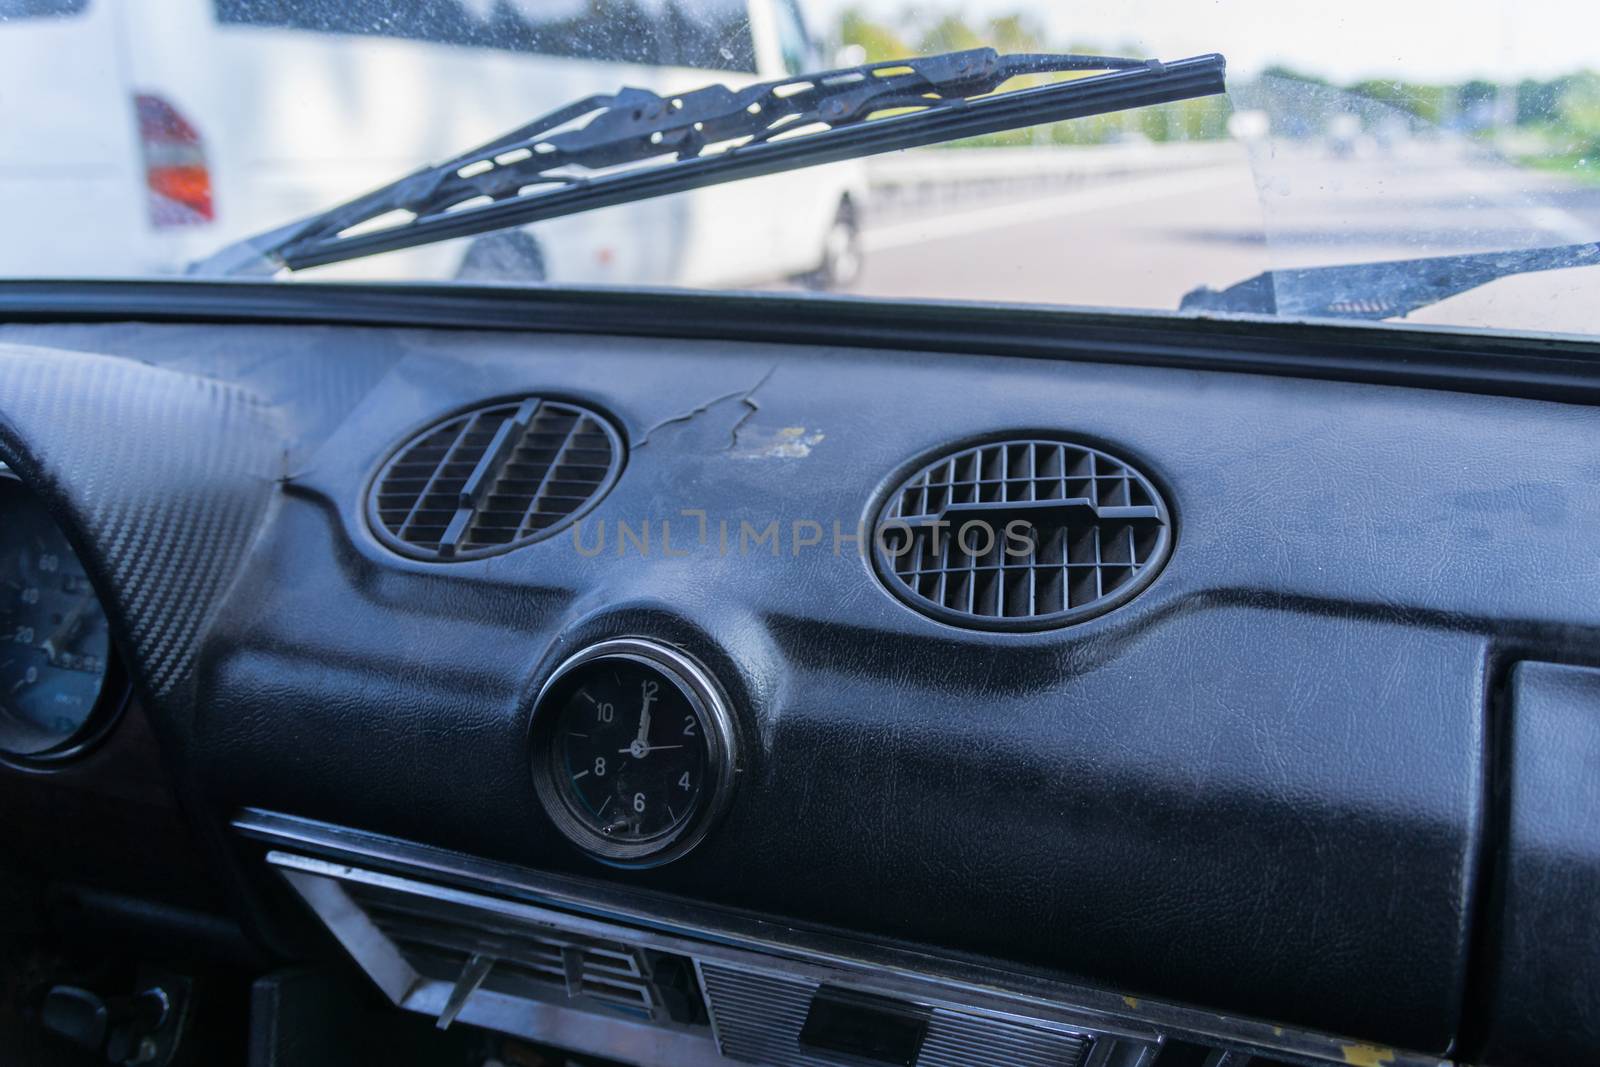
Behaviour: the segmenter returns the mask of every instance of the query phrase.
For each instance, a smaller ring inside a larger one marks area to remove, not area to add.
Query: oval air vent
[[[618,432],[599,414],[569,403],[530,398],[472,410],[430,427],[402,445],[380,470],[368,499],[368,518],[376,534],[391,548],[418,559],[467,560],[503,552],[553,535],[602,498],[620,472],[624,451]]]
[[[1037,630],[1081,622],[1128,601],[1154,578],[1169,554],[1172,534],[1168,509],[1153,483],[1136,469],[1098,449],[1058,440],[1028,438],[1000,441],[946,454],[918,470],[890,494],[879,511],[872,548],[880,577],[890,589],[911,606],[939,620],[966,627],[999,630]]]

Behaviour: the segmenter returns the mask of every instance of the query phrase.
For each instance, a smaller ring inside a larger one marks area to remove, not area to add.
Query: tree
[[[949,13],[940,17],[922,32],[917,49],[922,54],[929,54],[978,48],[988,43],[957,14]]]
[[[986,28],[985,36],[989,44],[1003,52],[1036,52],[1048,49],[1045,31],[1035,20],[1026,14],[1018,13],[992,18]]]
[[[1558,131],[1570,142],[1573,151],[1585,154],[1600,153],[1600,74],[1591,71],[1568,77],[1565,81],[1558,108]]]
[[[865,53],[866,62],[879,62],[904,58],[913,54],[904,41],[894,30],[872,20],[857,8],[846,9],[841,17],[839,28],[840,44],[860,46]]]
[[[1439,125],[1445,119],[1452,93],[1448,88],[1410,83],[1387,79],[1372,79],[1355,83],[1347,88],[1351,94],[1379,102],[1412,115],[1431,125]]]
[[[1273,64],[1263,68],[1262,77],[1303,82],[1309,84],[1323,86],[1331,85],[1328,81],[1317,76],[1302,72],[1281,64]]]
[[[1532,79],[1525,79],[1516,86],[1516,122],[1518,126],[1530,126],[1546,123],[1556,118],[1561,96],[1561,85],[1559,81],[1543,82]]]

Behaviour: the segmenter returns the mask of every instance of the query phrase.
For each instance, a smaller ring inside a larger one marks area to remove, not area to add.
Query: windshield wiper
[[[191,269],[202,274],[243,275],[295,270],[499,229],[750,177],[983,134],[1224,92],[1225,59],[1211,54],[1173,62],[1065,54],[1001,54],[985,48],[808,74],[731,90],[719,84],[669,97],[634,88],[584,98],[463,154],[321,213],[229,246]],[[1019,75],[1080,71],[1110,72],[1001,93],[993,91]]]
[[[1267,271],[1219,291],[1203,286],[1184,295],[1179,311],[1244,313],[1313,318],[1348,318],[1378,320],[1399,317],[1500,278],[1527,273],[1600,264],[1600,243],[1582,243],[1531,249],[1453,255],[1346,265]]]

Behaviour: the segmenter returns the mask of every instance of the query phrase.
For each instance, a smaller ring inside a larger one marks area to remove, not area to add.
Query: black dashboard
[[[879,326],[859,304],[747,298],[748,336],[699,336],[662,296],[587,320],[380,325],[381,289],[331,289],[322,315],[219,310],[190,323],[139,313],[137,290],[94,315],[18,314],[0,329],[0,458],[57,519],[97,589],[137,698],[121,720],[95,719],[101,763],[139,729],[172,797],[165,820],[216,892],[181,893],[121,862],[129,893],[236,925],[255,957],[282,962],[328,954],[326,928],[392,1003],[441,1018],[545,1038],[609,1016],[630,1035],[589,1049],[638,1062],[1199,1063],[1583,1063],[1600,1056],[1600,554],[1600,414],[1575,354],[1554,343],[1466,343],[1384,328],[1322,331],[1349,359],[1323,359],[1290,329],[1155,320],[1146,327],[1041,311],[976,347],[948,308],[943,339]],[[617,945],[647,982],[642,1021],[584,986],[582,946]],[[539,985],[511,925],[563,933],[565,1000]],[[1003,1018],[1017,1050],[940,1060],[955,1026]],[[1044,531],[1017,554],[958,540],[972,517]],[[78,882],[16,824],[6,847],[43,880]],[[59,773],[23,765],[3,771],[8,798],[60,787]],[[795,1033],[751,1023],[790,1011]]]

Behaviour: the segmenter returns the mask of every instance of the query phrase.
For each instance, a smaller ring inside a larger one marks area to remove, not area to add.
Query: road
[[[1412,143],[1386,153],[1370,147],[1365,153],[1339,159],[1322,146],[1250,150],[1240,143],[1235,159],[1199,169],[1108,179],[1061,194],[974,202],[916,217],[868,218],[865,271],[854,291],[867,295],[987,300],[1171,310],[1196,285],[1226,286],[1266,269],[1404,258],[1600,240],[1600,189],[1517,167],[1442,143]],[[1505,279],[1414,314],[1410,321],[1600,334],[1600,269],[1563,271]]]

